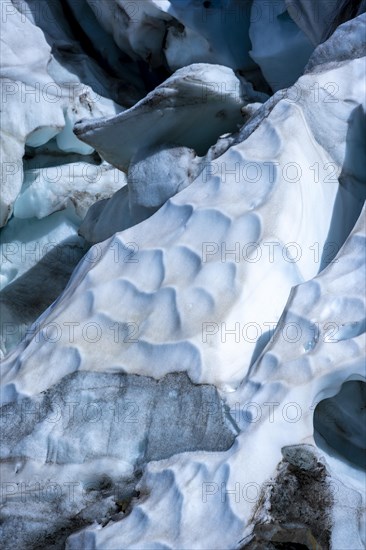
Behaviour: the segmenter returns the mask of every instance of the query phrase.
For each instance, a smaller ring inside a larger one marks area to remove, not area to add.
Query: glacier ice
[[[258,0],[87,0],[51,2],[4,0],[2,67],[2,176],[4,181],[1,208],[1,424],[1,530],[4,547],[112,550],[116,548],[195,550],[306,548],[361,550],[366,544],[365,348],[366,256],[365,214],[366,182],[366,27],[365,2],[281,0],[272,4]]]
[[[341,0],[338,2],[330,2],[326,0],[285,0],[287,10],[291,17],[304,32],[315,46],[322,43],[331,36],[338,26],[344,21],[351,20],[365,11],[366,7],[365,1],[355,2],[349,2],[346,0]],[[336,50],[342,48],[340,37],[338,33],[338,41]]]
[[[50,57],[50,49],[45,40],[42,33],[38,28],[27,21],[22,21],[20,14],[15,10],[6,27],[3,21],[2,46],[1,90],[2,103],[6,106],[2,114],[2,130],[3,134],[1,156],[3,164],[2,175],[2,192],[0,218],[0,226],[4,225],[10,216],[12,204],[20,190],[22,183],[22,158],[26,141],[31,144],[40,145],[48,141],[64,127],[64,119],[62,111],[59,107],[45,101],[42,94],[43,108],[37,109],[37,93],[40,101],[41,97],[40,89],[47,89],[52,82],[47,72],[47,67]],[[26,49],[26,58],[23,57],[22,45],[18,38],[21,32],[30,46]],[[4,6],[13,7],[11,3],[4,2]],[[28,104],[24,100],[28,91]],[[37,116],[34,116],[34,111],[38,111]]]
[[[23,339],[28,329],[38,317],[58,296],[66,285],[75,266],[83,256],[87,248],[83,239],[77,233],[80,220],[72,207],[65,210],[58,212],[39,220],[31,216],[23,220],[19,218],[13,217],[2,231],[2,237],[0,247],[1,268],[0,273],[0,300],[1,318],[0,349],[2,354],[8,352]]]
[[[215,386],[194,386],[185,375],[169,375],[158,382],[151,378],[122,374],[80,373],[71,374],[49,391],[23,402],[19,408],[17,403],[9,404],[3,411],[3,435],[7,447],[3,448],[8,458],[6,469],[9,476],[14,468],[19,476],[19,482],[29,496],[26,514],[31,514],[43,526],[35,533],[29,529],[26,519],[18,516],[19,500],[8,497],[2,511],[6,546],[15,542],[23,546],[52,540],[55,527],[63,531],[63,540],[72,530],[72,517],[80,516],[80,526],[88,524],[88,507],[95,505],[94,514],[118,515],[121,506],[112,497],[127,504],[141,475],[142,469],[147,462],[166,458],[176,453],[199,449],[210,451],[229,449],[237,433],[227,414]],[[57,478],[57,483],[73,489],[72,493],[67,491],[61,498],[52,494],[52,484],[39,484],[41,478],[37,472],[46,467],[51,480]],[[38,494],[50,491],[48,519],[43,521],[45,506]],[[77,475],[81,480],[80,485],[67,485]],[[37,441],[28,435],[33,432],[38,434]],[[200,411],[193,424],[190,419]],[[61,507],[63,515],[56,519]],[[32,411],[39,411],[39,414],[28,415]],[[174,435],[180,433],[179,443]],[[23,428],[14,430],[19,423]],[[107,505],[107,512],[100,510]],[[78,404],[70,409],[70,403]],[[85,470],[86,461],[90,466]]]
[[[119,189],[125,185],[126,181],[124,174],[116,170],[107,163],[95,164],[82,161],[40,168],[31,168],[25,171],[22,189],[14,204],[14,217],[25,219],[34,217],[43,218],[68,206],[74,206],[76,214],[80,219],[84,219],[90,206],[99,200],[107,199]]]
[[[337,178],[345,161],[350,115],[360,106],[364,110],[364,61],[357,58],[337,68],[332,68],[316,75],[318,82],[340,81],[339,104],[314,102],[311,94],[305,94],[297,103],[291,102],[291,88],[285,97],[278,97],[269,113],[256,111],[263,120],[242,142],[240,138],[227,151],[206,166],[194,182],[172,198],[151,218],[91,248],[74,273],[67,292],[59,299],[60,318],[55,307],[46,322],[66,323],[70,318],[81,324],[91,322],[101,327],[102,337],[97,347],[87,341],[80,341],[81,363],[77,360],[74,368],[103,369],[106,361],[112,361],[113,366],[137,374],[151,374],[158,377],[174,371],[186,371],[195,383],[216,383],[220,388],[234,389],[246,374],[261,345],[252,334],[228,344],[220,332],[239,324],[242,328],[251,323],[259,324],[261,334],[268,332],[268,323],[277,323],[292,287],[312,277],[335,256],[360,213],[363,201],[340,185]],[[71,359],[58,369],[57,377],[73,368],[75,353],[64,332],[55,346],[46,340],[30,341],[27,348],[28,361],[23,365],[22,393],[33,384],[34,368],[43,368],[36,356],[40,352],[52,355],[60,349]],[[113,346],[113,323],[123,326],[132,320],[139,326],[138,342],[131,346]],[[294,91],[307,89],[313,81],[312,72],[300,78]],[[337,112],[333,126],[325,123],[336,106]],[[344,218],[343,226],[334,228],[337,216]],[[322,256],[314,262],[315,242]],[[115,299],[108,307],[107,293],[112,292]],[[287,237],[296,234],[295,246]],[[314,174],[313,166],[319,167],[320,175]],[[253,178],[261,183],[254,188]],[[104,123],[100,130],[107,132]]]
[[[221,134],[236,131],[243,121],[242,107],[251,102],[264,101],[268,96],[254,91],[252,85],[243,78],[238,78],[230,68],[206,64],[194,64],[177,71],[169,78],[134,106],[114,117],[92,121],[80,121],[75,126],[75,132],[79,139],[96,148],[103,158],[121,170],[127,170],[131,159],[139,147],[148,147],[169,143],[193,148],[198,154],[203,155],[214,144]],[[210,120],[210,124],[204,124],[205,120]],[[141,143],[141,134],[145,137]],[[192,130],[197,122],[198,127]]]
[[[12,212],[13,203],[20,191],[23,179],[23,167],[22,160],[26,145],[33,147],[44,145],[56,136],[59,147],[63,150],[88,154],[92,149],[78,141],[72,130],[73,124],[79,119],[85,117],[99,117],[118,112],[123,109],[112,101],[100,95],[89,86],[83,83],[65,67],[61,66],[54,56],[43,32],[8,0],[4,0],[2,23],[4,28],[2,40],[1,95],[3,104],[7,105],[2,114],[2,126],[1,131],[3,135],[1,155],[3,165],[2,174],[2,192],[0,216],[0,226],[5,225]],[[18,35],[23,35],[25,42],[30,45],[26,49],[18,39]]]
[[[252,47],[250,52],[251,56],[260,67],[264,76],[274,91],[288,87],[295,82],[302,73],[307,62],[314,48],[308,39],[291,18],[286,8],[285,0],[278,2],[271,3],[264,0],[254,0],[252,7],[252,23],[249,29],[249,33]],[[265,31],[267,37],[266,41],[261,40]],[[273,45],[269,50],[268,41]]]

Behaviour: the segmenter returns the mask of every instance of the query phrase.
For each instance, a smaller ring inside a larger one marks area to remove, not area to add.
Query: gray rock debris
[[[313,446],[309,445],[295,445],[282,448],[283,459],[279,465],[276,477],[268,482],[264,488],[252,521],[253,528],[251,541],[240,548],[248,550],[257,550],[287,548],[315,548],[319,550],[325,550],[330,547],[331,527],[331,508],[334,501],[326,465]]]

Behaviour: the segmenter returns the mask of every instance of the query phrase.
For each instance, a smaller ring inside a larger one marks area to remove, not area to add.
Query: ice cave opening
[[[324,399],[318,403],[314,415],[314,438],[318,447],[330,454],[337,454],[337,458],[342,458],[358,468],[366,469],[366,382],[358,380],[352,380],[344,383],[338,393],[332,397]]]

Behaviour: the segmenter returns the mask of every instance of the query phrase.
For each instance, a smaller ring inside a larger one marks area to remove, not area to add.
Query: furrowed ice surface
[[[298,286],[293,291],[271,342],[236,392],[224,395],[231,414],[241,431],[229,451],[218,453],[193,453],[176,455],[164,461],[150,463],[136,489],[150,496],[140,504],[136,501],[130,515],[122,521],[112,522],[104,528],[92,527],[70,537],[67,546],[68,550],[79,550],[83,548],[112,549],[118,544],[123,547],[139,549],[158,548],[199,548],[204,549],[257,548],[249,546],[253,540],[269,546],[270,540],[291,543],[307,540],[317,545],[328,538],[333,549],[348,547],[361,550],[366,542],[365,523],[365,469],[354,468],[345,457],[335,460],[332,452],[322,450],[322,462],[326,464],[326,472],[319,471],[319,454],[314,446],[313,414],[317,403],[338,393],[343,383],[350,379],[366,380],[364,357],[365,329],[360,322],[364,319],[365,297],[359,290],[364,285],[366,270],[364,254],[365,242],[365,211],[363,211],[354,229],[334,262],[314,279]],[[294,481],[287,477],[282,481],[275,469],[282,459],[281,448],[286,462],[295,466]],[[307,516],[297,517],[291,487],[293,482],[296,498],[306,502],[312,497],[316,501],[308,504]],[[309,529],[309,512],[323,500],[324,517]],[[302,331],[301,338],[295,343],[284,336],[284,328],[295,322]],[[256,510],[261,490],[271,492],[266,498],[272,503],[272,518],[269,509]],[[285,539],[278,534],[287,520],[293,532],[287,530]],[[331,335],[328,324],[337,323],[337,333]],[[310,446],[305,448],[290,448],[296,443]],[[301,483],[306,471],[309,471],[307,483]],[[278,524],[278,508],[282,516]],[[219,522],[220,534],[216,527]]]
[[[6,547],[81,550],[149,549],[180,550],[252,550],[297,547],[362,550],[366,543],[365,348],[366,259],[365,254],[366,143],[365,52],[366,15],[346,21],[365,10],[365,3],[288,0],[272,3],[237,0],[92,0],[40,2],[4,1],[5,55],[3,88],[5,192],[2,238],[1,343],[2,446],[1,451],[1,537]]]
[[[18,351],[16,372],[5,364],[3,384],[15,385],[19,394],[32,394],[35,387],[45,389],[65,375],[77,369],[114,371],[119,370],[160,378],[169,372],[185,371],[195,383],[212,383],[223,389],[234,390],[247,373],[250,365],[267,342],[287,300],[291,287],[315,276],[336,254],[359,215],[362,201],[339,185],[337,178],[347,158],[351,113],[364,108],[364,61],[356,59],[315,76],[320,84],[335,80],[339,81],[338,103],[315,101],[309,89],[315,81],[310,73],[300,78],[294,90],[303,94],[297,104],[291,101],[291,89],[287,98],[279,100],[256,128],[244,141],[233,146],[209,165],[192,184],[169,201],[153,216],[144,222],[92,248],[74,273],[67,290],[52,309],[43,316],[39,326],[39,341],[27,339]],[[79,336],[71,343],[67,331],[62,330],[56,344],[47,340],[46,328],[51,322],[63,327],[71,320],[79,324]],[[134,323],[138,330],[137,343],[123,342],[128,323]],[[89,323],[95,323],[98,333],[87,339],[83,338],[82,328]],[[50,379],[44,376],[45,366],[59,361],[60,353],[63,358],[63,365],[49,373]],[[353,122],[354,140],[360,139],[357,124]],[[344,221],[340,229],[335,220],[341,215]],[[320,99],[329,97],[320,85]]]

